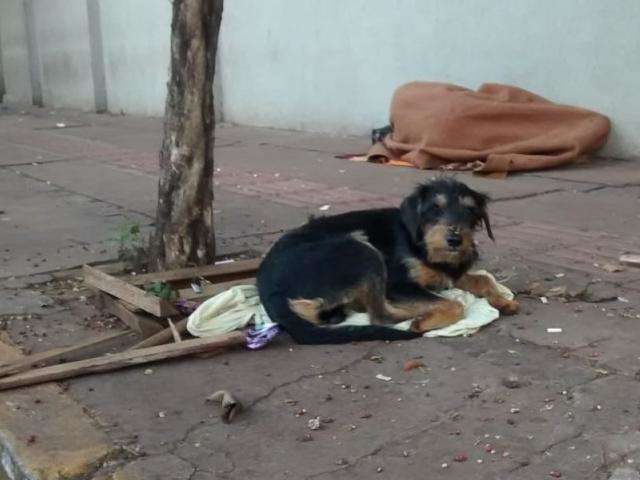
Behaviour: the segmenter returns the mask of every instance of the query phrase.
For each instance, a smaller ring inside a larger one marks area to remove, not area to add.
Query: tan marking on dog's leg
[[[485,298],[495,308],[505,315],[511,315],[517,313],[519,309],[519,305],[517,301],[507,299],[501,296],[498,290],[490,279],[484,275],[464,274],[456,283],[456,287],[474,294],[474,295]]]
[[[391,302],[387,300],[385,303],[385,308],[389,315],[395,319],[396,323],[414,318],[424,314],[429,311],[434,301],[423,301],[415,300],[417,301],[406,300],[408,301]]]
[[[416,283],[422,287],[429,290],[438,290],[450,287],[451,283],[450,279],[445,274],[430,268],[418,259],[413,257],[408,257],[402,261],[407,268],[409,273],[409,277]]]
[[[464,308],[461,303],[453,300],[443,299],[432,303],[428,311],[420,318],[413,321],[410,328],[413,332],[422,333],[431,330],[442,328],[455,323],[464,317]]]
[[[321,323],[319,316],[322,307],[324,303],[323,299],[319,298],[311,299],[306,299],[300,298],[298,299],[289,299],[289,306],[293,312],[297,314],[300,317],[316,325]]]

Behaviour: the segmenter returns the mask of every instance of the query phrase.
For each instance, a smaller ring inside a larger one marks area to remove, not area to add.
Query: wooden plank
[[[180,298],[185,300],[194,301],[206,300],[234,286],[241,285],[254,285],[257,280],[253,277],[249,278],[224,282],[203,285],[201,292],[197,293],[191,288],[180,289],[178,292]]]
[[[110,294],[117,298],[124,300],[145,311],[159,317],[164,317],[177,314],[177,312],[170,303],[120,279],[105,273],[95,268],[84,264],[83,269],[85,281],[88,285]]]
[[[154,335],[132,346],[129,350],[139,349],[164,344],[171,341],[173,338],[173,333],[170,328],[167,328]],[[185,318],[174,324],[177,331],[181,334],[187,332],[187,324],[188,318]]]
[[[100,292],[100,301],[104,309],[109,313],[117,317],[133,330],[139,333],[145,338],[155,334],[163,330],[162,325],[153,319],[131,311],[127,304],[124,304],[120,301],[115,299],[108,294]]]
[[[124,338],[132,334],[130,330],[111,333],[99,338],[83,342],[73,346],[57,348],[24,357],[0,368],[0,377],[3,377],[25,371],[37,365],[46,365],[57,362],[62,361],[74,356],[79,356],[104,346],[118,339]]]
[[[179,333],[171,319],[167,319],[169,326],[169,330],[170,328],[174,341],[174,342],[179,343],[177,342],[182,342],[182,339],[180,333]]]
[[[37,369],[0,379],[0,390],[4,390],[31,385],[77,377],[93,373],[105,372],[168,359],[246,344],[245,333],[236,331],[219,336],[189,340],[178,343],[163,345],[137,350],[132,350],[105,356]]]
[[[640,255],[638,254],[623,254],[625,255],[621,255],[619,259],[620,263],[624,264],[629,266],[640,267]]]
[[[245,260],[220,264],[197,267],[193,267],[131,276],[127,277],[127,281],[134,285],[143,285],[155,282],[168,282],[182,280],[188,280],[201,277],[214,281],[224,281],[255,276],[261,261],[260,257],[255,259]]]

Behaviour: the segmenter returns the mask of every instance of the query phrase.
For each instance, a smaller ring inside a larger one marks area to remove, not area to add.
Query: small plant
[[[143,240],[141,232],[141,226],[139,222],[131,221],[127,221],[119,226],[110,241],[115,243],[117,247],[118,260],[127,262],[137,267],[144,263],[146,256],[146,251],[143,244]]]
[[[166,283],[162,282],[155,282],[144,286],[145,291],[167,301],[172,301],[177,299],[178,295],[177,291],[172,289],[170,285]]]

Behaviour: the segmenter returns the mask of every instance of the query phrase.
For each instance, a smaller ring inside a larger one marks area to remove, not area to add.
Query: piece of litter
[[[565,276],[565,273],[558,273],[556,274],[555,275],[556,278],[561,278]]]
[[[221,408],[220,413],[221,420],[225,423],[231,423],[233,419],[243,408],[241,403],[237,399],[233,397],[231,393],[225,390],[219,390],[206,398],[204,403],[215,403],[219,404]]]
[[[607,272],[612,273],[621,272],[625,270],[624,268],[619,265],[614,264],[610,263],[606,263],[604,264],[599,266],[601,269],[606,271]]]
[[[391,379],[393,378],[382,374],[377,374],[375,378],[386,382],[393,380]]]
[[[459,463],[466,462],[468,459],[467,455],[463,454],[456,454],[453,459],[454,461]]]
[[[195,282],[191,282],[191,287],[194,292],[198,294],[202,293],[202,289],[200,285],[199,284]]]
[[[543,304],[548,304],[548,298],[544,296],[542,296],[541,295],[540,300]]]
[[[308,428],[311,430],[318,430],[321,428],[321,424],[320,417],[314,417],[316,418],[309,419],[307,423]]]
[[[515,414],[520,413],[520,409],[518,408],[511,408],[510,411],[511,414]]]
[[[153,369],[147,369],[143,371],[144,375],[150,375],[154,373]]]
[[[448,463],[442,463],[441,468],[443,468],[444,469],[449,467]]]
[[[548,298],[549,297],[561,297],[566,295],[567,293],[567,287],[563,285],[564,286],[557,286],[550,289],[546,292]]]
[[[60,123],[56,123],[56,127],[59,128],[65,128],[66,126],[66,124],[61,122]]]
[[[552,328],[547,328],[547,333],[562,333],[563,329],[562,328],[550,327]]]
[[[320,209],[318,210],[322,211],[326,211],[330,209],[330,205],[324,205],[318,208]]]
[[[619,297],[621,296],[617,297],[618,301],[625,303],[629,303],[629,300],[627,298],[623,297]]]
[[[161,418],[165,418],[166,416],[166,412],[164,411],[159,411],[157,414],[158,417]]]
[[[410,359],[405,362],[403,367],[403,371],[408,372],[414,369],[422,367],[425,367],[425,364],[421,361],[417,359]]]

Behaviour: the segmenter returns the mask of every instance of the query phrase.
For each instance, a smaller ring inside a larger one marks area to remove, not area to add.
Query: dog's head
[[[489,237],[494,240],[487,211],[488,196],[473,190],[464,184],[451,178],[445,178],[432,181],[418,186],[402,203],[400,208],[403,221],[412,238],[414,244],[424,250],[428,263],[445,265],[455,269],[471,264],[478,257],[473,238],[474,231],[484,223]]]

